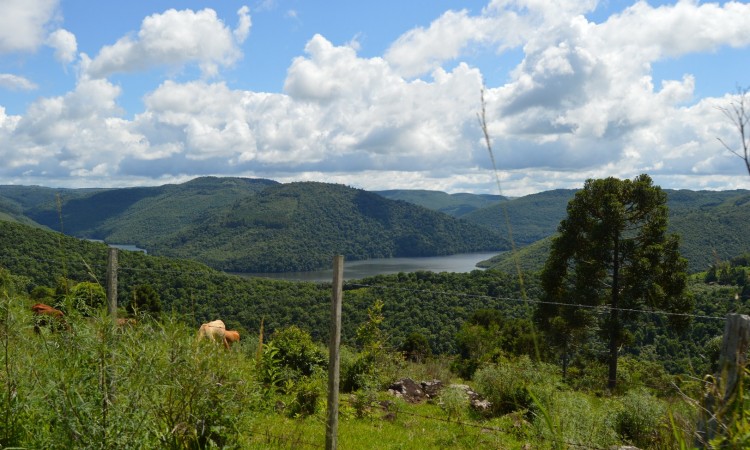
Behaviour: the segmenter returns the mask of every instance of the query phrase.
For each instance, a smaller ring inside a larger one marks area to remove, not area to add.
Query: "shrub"
[[[413,332],[407,336],[407,337],[401,346],[400,350],[408,361],[415,362],[422,362],[433,355],[427,339],[424,335],[418,332]]]
[[[453,419],[460,420],[467,408],[469,399],[466,391],[460,387],[452,386],[448,386],[441,391],[439,397],[439,405],[445,412],[447,416],[447,420],[450,421]]]
[[[296,326],[293,325],[276,331],[271,337],[270,343],[278,350],[276,356],[284,371],[283,379],[288,380],[295,381],[304,376],[311,376],[317,370],[326,370],[328,358],[324,351],[318,345],[314,343],[310,334]]]
[[[666,409],[663,403],[651,395],[644,389],[630,390],[621,400],[622,407],[615,416],[615,428],[622,438],[641,448],[650,448],[658,441],[658,431],[666,416]]]
[[[486,365],[477,371],[474,378],[478,393],[491,402],[492,406],[491,412],[495,415],[500,415],[522,410],[532,412],[535,408],[534,402],[528,390],[535,385],[549,384],[556,377],[540,364],[533,364],[529,357],[524,355],[514,360],[503,360],[495,364]]]
[[[324,394],[323,381],[322,377],[307,378],[296,383],[292,389],[294,398],[293,402],[289,406],[288,412],[291,417],[304,417],[313,415],[317,412],[320,399]]]
[[[382,312],[383,302],[377,299],[373,306],[368,309],[368,320],[360,325],[356,332],[356,340],[362,347],[360,352],[353,358],[349,358],[346,363],[341,365],[341,390],[345,392],[351,392],[358,389],[376,389],[385,388],[388,384],[396,379],[398,371],[403,366],[403,358],[399,353],[392,351],[388,345],[386,337],[380,327],[383,320]]]
[[[158,314],[161,312],[161,301],[159,296],[155,289],[150,285],[138,285],[133,293],[133,296],[127,304],[127,311],[131,314],[141,313]]]
[[[533,424],[541,438],[546,441],[566,442],[570,448],[610,448],[620,442],[617,434],[614,429],[614,413],[609,406],[612,401],[608,399],[599,399],[583,393],[566,390],[541,390],[537,387],[534,391],[536,399],[540,403],[535,406],[540,412],[534,416]]]
[[[97,310],[105,305],[107,301],[107,297],[106,292],[102,286],[96,283],[90,282],[82,282],[73,286],[66,301],[74,309],[84,316],[93,316],[97,315]]]

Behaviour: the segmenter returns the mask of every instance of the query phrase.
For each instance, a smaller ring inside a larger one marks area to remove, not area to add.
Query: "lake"
[[[475,265],[502,252],[483,252],[481,253],[473,253],[431,257],[416,257],[382,258],[348,262],[344,261],[344,280],[359,279],[382,274],[392,274],[402,272],[410,272],[423,271],[464,273],[479,269]],[[259,273],[238,274],[243,276],[260,277],[295,281],[332,282],[333,268],[323,270],[307,272]]]

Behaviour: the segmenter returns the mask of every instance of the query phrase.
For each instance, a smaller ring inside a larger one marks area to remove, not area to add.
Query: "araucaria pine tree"
[[[628,324],[632,324],[645,310],[669,312],[670,325],[686,326],[689,318],[684,315],[693,309],[693,300],[685,290],[687,261],[679,255],[679,236],[667,234],[668,209],[666,205],[667,195],[644,173],[631,181],[612,178],[589,180],[568,204],[567,217],[560,224],[542,274],[545,301],[540,304],[535,313],[541,328],[553,333],[566,361],[567,345],[572,339],[586,335],[583,330],[596,326],[607,340],[609,354],[608,388],[616,388],[618,352],[626,340]]]

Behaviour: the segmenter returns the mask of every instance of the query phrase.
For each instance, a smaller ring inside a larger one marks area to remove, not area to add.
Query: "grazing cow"
[[[225,348],[229,348],[229,344],[227,342],[225,338],[226,328],[224,322],[220,320],[215,320],[210,322],[202,324],[199,330],[198,337],[199,341],[200,339],[207,338],[214,342],[222,342]]]
[[[62,325],[64,328],[69,329],[69,327],[65,321],[63,312],[48,305],[40,303],[32,305],[31,310],[35,317],[34,329],[36,333],[41,333],[40,327],[48,325]],[[52,326],[51,329],[53,330],[58,327]]]
[[[240,341],[240,335],[238,331],[232,330],[226,330],[225,333],[224,337],[227,348],[231,346],[233,344]]]

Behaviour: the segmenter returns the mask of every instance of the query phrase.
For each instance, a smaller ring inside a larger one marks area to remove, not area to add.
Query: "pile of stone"
[[[410,378],[402,378],[389,386],[388,392],[395,397],[401,398],[410,403],[417,403],[428,400],[437,400],[441,391],[446,387],[461,389],[466,393],[470,406],[474,409],[481,412],[485,412],[489,410],[491,406],[490,402],[484,399],[467,385],[459,384],[454,384],[446,385],[439,380],[423,381],[418,383]]]

